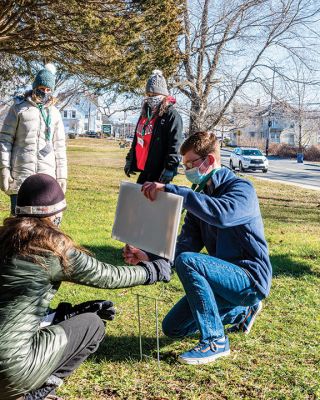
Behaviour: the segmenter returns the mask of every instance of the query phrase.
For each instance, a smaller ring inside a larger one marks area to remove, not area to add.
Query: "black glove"
[[[74,306],[74,310],[76,314],[80,314],[89,312],[96,313],[101,319],[106,320],[113,320],[116,312],[112,301],[104,300],[94,300],[90,301],[84,302]]]
[[[113,306],[113,302],[105,300],[94,300],[90,301],[84,302],[77,305],[73,306],[69,303],[65,302],[60,303],[57,308],[53,324],[56,324],[60,322],[71,318],[77,315],[85,313],[96,313],[101,319],[106,320],[113,320],[116,312]]]
[[[142,266],[146,269],[148,276],[147,281],[145,282],[145,286],[146,285],[152,284],[158,281],[169,282],[171,278],[171,266],[169,262],[167,260],[163,259],[158,259],[158,260],[147,262],[142,262],[138,264]]]
[[[127,177],[130,177],[130,174],[134,175],[136,174],[135,172],[131,170],[131,161],[129,160],[127,160],[124,168],[124,171]]]

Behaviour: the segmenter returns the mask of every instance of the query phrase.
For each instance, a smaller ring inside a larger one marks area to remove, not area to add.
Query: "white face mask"
[[[159,96],[155,96],[147,97],[145,99],[146,103],[148,104],[151,109],[155,109],[156,108],[160,105],[162,101],[165,96],[161,95],[157,95]]]

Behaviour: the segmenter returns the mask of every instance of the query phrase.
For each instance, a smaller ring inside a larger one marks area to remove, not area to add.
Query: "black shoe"
[[[24,400],[42,400],[46,399],[47,396],[51,395],[55,395],[55,389],[59,387],[63,382],[63,380],[59,378],[54,375],[51,375],[42,387],[31,391],[25,395]]]
[[[38,389],[32,391],[25,395],[24,400],[43,400],[49,395],[52,393],[54,393],[54,391],[56,388],[56,386],[50,385],[46,385]]]

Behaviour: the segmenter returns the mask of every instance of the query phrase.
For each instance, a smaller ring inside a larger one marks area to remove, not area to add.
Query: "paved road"
[[[320,190],[320,163],[307,161],[302,164],[298,164],[296,160],[280,159],[272,157],[269,157],[269,168],[268,173],[265,174],[261,172],[255,171],[245,172],[244,175],[250,175],[258,178],[278,181],[311,189]],[[225,165],[229,165],[229,156],[230,152],[222,149],[222,163]]]

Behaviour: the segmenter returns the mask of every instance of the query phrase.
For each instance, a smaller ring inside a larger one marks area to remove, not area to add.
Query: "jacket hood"
[[[14,97],[14,102],[15,104],[19,104],[26,100],[31,99],[32,95],[32,90],[29,90],[25,92],[18,95]]]
[[[167,96],[167,101],[171,104],[173,105],[176,104],[176,98],[172,96]]]

